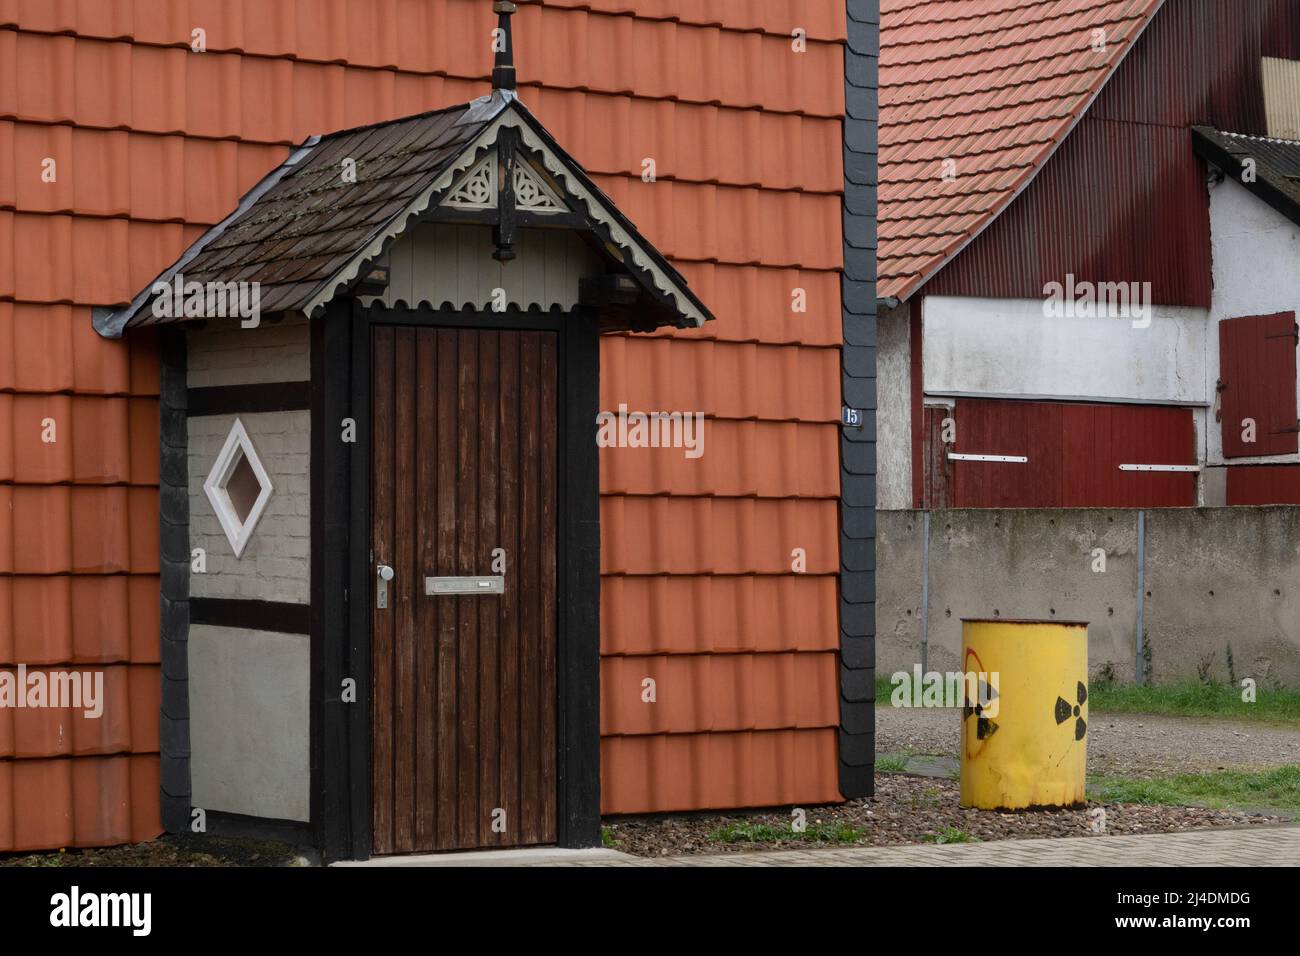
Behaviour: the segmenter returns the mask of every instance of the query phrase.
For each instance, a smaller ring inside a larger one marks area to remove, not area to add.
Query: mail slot
[[[470,577],[460,576],[425,577],[425,595],[430,596],[486,594],[502,594],[505,590],[505,580],[503,576]]]

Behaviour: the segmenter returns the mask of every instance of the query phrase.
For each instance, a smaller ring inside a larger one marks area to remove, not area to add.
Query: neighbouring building
[[[545,0],[330,0],[184,6],[153,0],[0,9],[0,667],[105,673],[103,717],[54,708],[0,709],[0,850],[113,844],[189,829],[272,832],[316,843],[331,858],[466,847],[598,843],[600,815],[840,801],[871,792],[874,716],[876,0],[805,0],[774,4]]]
[[[1294,315],[1300,307],[1300,209],[1296,203],[1296,145],[1285,141],[1300,93],[1300,9],[1280,0],[1241,5],[1211,0],[1022,4],[1023,23],[1009,31],[1000,12],[972,15],[959,3],[936,3],[920,23],[908,4],[886,2],[883,33],[880,281],[882,382],[880,507],[1139,507],[1300,501]],[[1274,493],[1260,497],[1264,473],[1276,475]],[[1246,418],[1257,423],[1252,442],[1240,439]]]
[[[891,667],[931,641],[951,655],[960,616],[1091,616],[1094,663],[1125,662],[1152,652],[1143,635],[1165,619],[1155,651],[1162,667],[1189,676],[1199,655],[1213,654],[1226,675],[1252,673],[1249,666],[1300,678],[1300,609],[1286,584],[1300,563],[1292,513],[1176,513],[1146,509],[1300,504],[1300,400],[1296,373],[1300,272],[1300,8],[1287,0],[1088,0],[978,4],[885,0],[882,18],[879,293],[879,496],[882,530],[917,558],[892,565],[909,583],[890,592]],[[1106,578],[1089,566],[1093,550],[1117,561]],[[968,509],[1043,509],[982,518]],[[954,569],[980,555],[981,571],[963,576]],[[1064,516],[1056,509],[1113,509]],[[917,610],[922,591],[936,602]]]

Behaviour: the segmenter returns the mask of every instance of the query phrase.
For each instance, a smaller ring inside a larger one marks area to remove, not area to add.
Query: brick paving
[[[1300,866],[1300,826],[1256,827],[1163,834],[1104,837],[1081,837],[1001,841],[985,843],[775,851],[690,856],[658,859],[634,858],[566,861],[557,865],[595,866],[599,865],[728,867],[733,866],[915,866],[1133,866],[1156,867],[1220,866]]]
[[[1171,834],[1014,840],[966,844],[836,848],[697,855],[652,859],[636,857],[609,849],[571,850],[548,848],[375,858],[371,861],[333,864],[337,866],[370,867],[478,866],[494,867],[591,866],[661,867],[668,866],[717,867],[790,866],[881,867],[974,866],[1130,866],[1157,867],[1220,866],[1300,866],[1300,825],[1204,830]]]

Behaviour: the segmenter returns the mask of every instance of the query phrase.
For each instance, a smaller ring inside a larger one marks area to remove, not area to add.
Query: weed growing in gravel
[[[724,825],[708,835],[711,840],[727,843],[751,842],[756,843],[768,843],[786,841],[800,841],[826,843],[855,843],[865,835],[866,831],[844,823],[811,822],[801,831],[796,831],[790,823],[777,826],[761,823],[747,823],[740,822]]]
[[[886,754],[878,755],[875,760],[875,771],[880,772],[905,772],[911,753],[905,753]]]
[[[621,842],[614,837],[612,828],[608,826],[602,826],[601,831],[601,836],[602,844],[607,848],[616,848]]]
[[[907,802],[913,807],[917,808],[924,807],[936,807],[940,805],[942,799],[943,791],[937,787],[929,787],[922,790],[918,793],[907,798]]]
[[[965,831],[958,828],[948,827],[923,837],[923,842],[940,844],[979,842]]]

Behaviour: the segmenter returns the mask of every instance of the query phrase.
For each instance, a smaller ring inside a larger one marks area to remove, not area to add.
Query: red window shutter
[[[1225,458],[1290,454],[1300,450],[1300,437],[1297,433],[1297,410],[1296,317],[1294,311],[1264,316],[1250,316],[1221,321],[1219,325],[1220,347],[1219,395],[1222,442]],[[1243,441],[1244,423],[1248,418],[1255,422],[1255,442]]]

